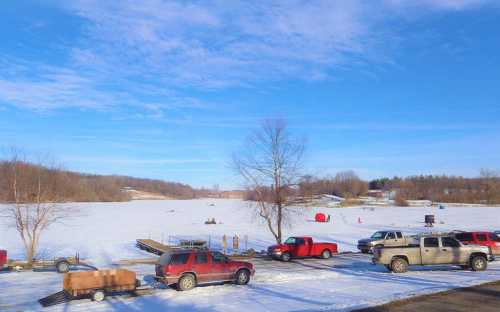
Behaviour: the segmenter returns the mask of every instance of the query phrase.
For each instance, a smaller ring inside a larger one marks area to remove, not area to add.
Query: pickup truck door
[[[438,264],[439,262],[439,256],[440,252],[439,239],[436,237],[425,237],[421,243],[421,260],[422,264]]]
[[[398,238],[397,233],[395,232],[388,232],[385,239],[384,244],[384,246],[396,246],[400,244],[401,244],[402,238]]]
[[[293,255],[297,257],[304,257],[309,256],[310,250],[309,246],[313,247],[311,246],[313,245],[309,245],[306,239],[302,238],[296,238],[295,246],[293,251],[292,254]]]
[[[468,255],[460,250],[461,245],[455,238],[449,237],[440,237],[441,245],[441,252],[439,258],[440,263],[451,264],[457,264],[466,263]]]

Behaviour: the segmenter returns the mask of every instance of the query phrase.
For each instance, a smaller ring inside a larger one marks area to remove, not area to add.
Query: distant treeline
[[[303,197],[308,197],[325,194],[334,195],[350,199],[358,197],[367,193],[368,189],[368,182],[364,181],[353,171],[345,171],[337,173],[335,176],[320,177],[316,177],[312,175],[306,175],[301,178],[297,185],[294,185],[284,188],[283,192],[284,192],[283,196],[290,197],[298,196]],[[245,197],[246,200],[255,200],[258,196],[257,191],[261,193],[261,197],[267,198],[268,196],[270,201],[273,193],[269,187],[262,187],[257,190],[247,191]]]
[[[480,176],[475,178],[470,178],[450,176],[435,176],[431,175],[421,176],[415,176],[403,178],[398,177],[373,180],[369,183],[370,189],[378,189],[386,191],[392,191],[400,198],[411,200],[429,200],[435,202],[469,203],[490,204],[500,204],[500,178],[496,172],[483,170]]]
[[[46,201],[63,202],[87,202],[126,201],[130,200],[130,195],[122,190],[127,186],[136,190],[161,194],[169,197],[181,199],[189,199],[197,197],[197,191],[188,185],[157,180],[143,179],[121,176],[90,175],[37,165],[24,161],[0,161],[0,202],[14,202],[15,197],[13,183],[21,184],[24,191],[21,200],[27,202],[34,201],[32,197],[39,193],[35,190],[40,187],[44,189],[43,195],[47,196]]]
[[[353,171],[343,171],[338,173],[334,176],[318,178],[311,175],[307,175],[303,177],[298,186],[298,191],[300,196],[306,196],[323,194],[327,194],[347,198],[355,198],[360,196],[366,194],[369,188],[368,182],[364,181]]]
[[[479,177],[471,178],[452,176],[438,176],[428,175],[405,177],[383,178],[370,181],[364,181],[353,171],[340,172],[334,176],[318,177],[310,175],[304,176],[298,184],[287,189],[287,196],[293,195],[307,197],[324,194],[334,195],[348,199],[353,199],[368,194],[368,190],[380,190],[403,206],[406,200],[429,200],[435,202],[491,204],[500,204],[500,176],[496,171],[482,170]],[[246,199],[253,200],[256,196],[253,191],[246,194]],[[264,193],[272,193],[264,187],[260,191]],[[384,196],[380,192],[378,196]]]

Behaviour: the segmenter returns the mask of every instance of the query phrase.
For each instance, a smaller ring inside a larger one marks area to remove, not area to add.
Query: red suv
[[[490,252],[495,255],[500,255],[500,238],[497,234],[490,232],[460,232],[455,234],[455,238],[465,244],[474,244],[484,246],[490,247]]]
[[[250,281],[250,277],[254,275],[254,269],[251,263],[240,261],[233,261],[221,253],[207,250],[175,250],[177,251],[167,252],[160,257],[159,262],[156,266],[156,277],[168,285],[176,285],[178,290],[184,291],[194,288],[198,284],[230,281],[240,285],[245,285]]]

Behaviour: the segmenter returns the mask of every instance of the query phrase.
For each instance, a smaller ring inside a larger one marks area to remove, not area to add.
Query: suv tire
[[[177,289],[180,291],[185,291],[193,289],[195,286],[196,288],[196,279],[194,275],[192,274],[184,274],[179,280],[177,284]]]
[[[245,269],[242,269],[238,271],[235,276],[235,284],[240,285],[247,285],[250,280],[250,273],[249,271]]]
[[[391,271],[395,273],[403,273],[407,272],[408,264],[408,263],[405,259],[401,258],[396,258],[392,260],[391,265]]]

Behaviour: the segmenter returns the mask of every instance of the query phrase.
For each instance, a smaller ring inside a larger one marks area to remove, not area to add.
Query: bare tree
[[[334,179],[335,184],[334,188],[336,193],[341,196],[348,198],[355,198],[359,196],[368,191],[368,183],[361,180],[357,174],[354,171],[350,170],[348,171],[344,171],[337,173]]]
[[[300,178],[299,172],[302,164],[305,145],[303,141],[295,139],[290,133],[284,120],[268,120],[263,123],[261,128],[253,133],[247,140],[243,150],[233,154],[233,162],[235,170],[245,181],[247,189],[253,193],[254,199],[253,206],[258,216],[264,219],[268,228],[278,243],[281,243],[283,226],[290,221],[291,205],[289,199],[292,188],[296,186]]]
[[[25,154],[16,149],[11,149],[9,159],[4,162],[4,172],[6,184],[9,192],[10,203],[3,208],[2,215],[10,220],[12,225],[18,232],[25,248],[28,265],[31,266],[36,255],[42,233],[54,223],[70,216],[74,213],[74,209],[61,204],[61,200],[58,191],[58,184],[61,180],[60,171],[41,162],[35,165],[27,162]]]

